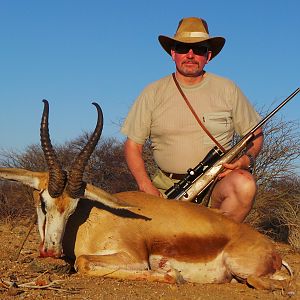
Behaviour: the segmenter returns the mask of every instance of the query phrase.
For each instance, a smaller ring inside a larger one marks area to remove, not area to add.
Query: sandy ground
[[[107,278],[91,277],[84,277],[72,272],[70,265],[63,260],[38,258],[39,237],[36,226],[32,230],[16,262],[15,258],[20,246],[26,235],[29,225],[27,224],[12,226],[10,222],[0,224],[0,280],[0,299],[123,299],[202,299],[221,300],[248,299],[300,299],[300,279],[299,275],[300,253],[295,252],[288,245],[277,244],[278,250],[296,273],[292,284],[288,291],[267,291],[255,290],[243,284],[238,283],[224,284],[194,284],[186,283],[177,285],[145,282],[121,281]]]

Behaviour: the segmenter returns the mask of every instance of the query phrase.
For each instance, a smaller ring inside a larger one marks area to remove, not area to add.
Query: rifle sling
[[[188,100],[186,96],[182,90],[176,78],[175,73],[172,73],[172,76],[175,83],[179,91],[186,103],[193,115],[201,127],[214,143],[225,153],[226,151],[222,145],[216,140],[204,125],[199,118],[192,106]]]

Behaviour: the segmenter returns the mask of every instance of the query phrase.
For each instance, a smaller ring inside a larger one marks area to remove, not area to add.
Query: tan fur
[[[75,268],[81,273],[89,275],[104,276],[123,279],[156,281],[169,283],[186,281],[191,282],[208,283],[212,282],[217,283],[229,282],[234,278],[254,284],[262,285],[263,276],[269,276],[281,268],[281,258],[276,252],[273,244],[270,240],[247,225],[234,222],[214,210],[191,203],[159,198],[140,192],[125,192],[112,195],[98,188],[88,184],[85,191],[85,199],[73,199],[64,192],[58,199],[51,199],[47,191],[47,173],[40,173],[17,169],[0,169],[0,177],[11,180],[17,180],[35,188],[35,197],[38,207],[43,198],[48,210],[45,216],[41,218],[43,223],[40,230],[49,227],[49,232],[41,233],[42,239],[47,246],[42,247],[44,256],[57,255],[60,247],[57,243],[62,244],[64,254],[75,261]],[[61,218],[66,222],[58,223],[67,228],[56,228],[54,224],[43,226],[50,222],[46,219]],[[52,235],[57,238],[58,232],[63,236],[63,240],[55,240]],[[75,204],[76,210],[68,212],[68,207]]]
[[[193,269],[193,264],[199,267],[212,263],[218,256],[222,256],[222,266],[217,266],[214,271],[216,279],[212,282],[229,282],[233,276],[245,280],[250,273],[259,276],[271,274],[281,267],[279,255],[275,253],[272,242],[245,224],[238,224],[218,213],[207,208],[190,203],[162,199],[139,192],[125,192],[114,195],[119,199],[134,207],[129,210],[119,211],[110,210],[104,207],[100,209],[93,208],[84,223],[78,226],[76,241],[74,245],[75,252],[70,252],[65,248],[66,254],[77,258],[76,266],[79,272],[96,275],[99,269],[99,276],[103,268],[108,266],[124,269],[129,269],[146,268],[148,260],[157,255],[162,258],[157,264],[157,272],[165,271],[163,265],[169,265],[169,269],[175,271],[178,266],[186,265]],[[198,274],[185,277],[181,269],[181,274],[186,281],[201,282],[206,282],[206,276]],[[78,263],[78,258],[88,253],[92,256],[86,261],[84,267]],[[129,256],[121,261],[116,254],[124,252]],[[82,202],[80,214],[89,209]],[[72,227],[76,223],[75,219],[80,219],[76,213],[72,218]],[[115,254],[107,254],[109,250],[114,250]],[[97,261],[91,262],[98,253]],[[87,265],[93,265],[92,272]],[[218,274],[218,268],[223,272],[222,274]]]

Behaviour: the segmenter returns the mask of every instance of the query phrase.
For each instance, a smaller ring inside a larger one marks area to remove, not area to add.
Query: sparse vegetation
[[[275,116],[264,127],[265,140],[263,149],[257,160],[255,173],[258,185],[258,192],[255,204],[247,220],[254,227],[261,232],[269,236],[275,240],[290,243],[295,249],[300,250],[300,176],[297,172],[297,162],[300,156],[300,140],[299,123],[290,121],[288,122],[281,118]]]

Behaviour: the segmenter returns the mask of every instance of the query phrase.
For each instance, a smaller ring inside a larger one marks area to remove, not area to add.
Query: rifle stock
[[[165,193],[168,199],[175,199],[185,201],[192,201],[206,189],[217,177],[221,173],[223,169],[223,164],[232,162],[249,144],[255,137],[255,131],[265,124],[270,118],[288,102],[300,92],[300,88],[298,88],[290,95],[279,105],[265,117],[246,134],[241,140],[225,153],[221,153],[220,157],[217,161],[210,164],[206,167],[204,171],[197,173],[197,171],[202,164],[202,162],[197,165],[194,169],[189,169],[187,174],[184,178],[169,189]],[[189,174],[193,174],[193,180],[190,180],[191,175]]]

